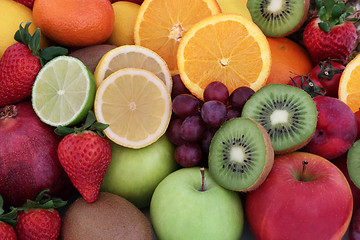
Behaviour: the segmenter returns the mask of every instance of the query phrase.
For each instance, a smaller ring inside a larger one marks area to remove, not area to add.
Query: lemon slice
[[[172,80],[170,72],[166,63],[157,53],[147,48],[139,46],[133,45],[125,45],[114,49],[105,54],[101,59],[98,64],[94,73],[94,75],[97,87],[99,87],[100,83],[107,77],[116,71],[125,68],[137,68],[147,70],[153,73],[164,82],[164,83],[171,94],[172,86]]]
[[[98,121],[110,125],[104,131],[105,135],[114,142],[119,145],[135,149],[147,146],[159,139],[165,132],[168,126],[172,112],[170,95],[164,83],[154,74],[146,70],[133,68],[124,68],[113,73],[103,81],[97,90],[95,98],[94,111]]]
[[[95,96],[96,88],[95,82],[92,74],[86,66],[79,60],[73,57],[67,56],[61,56],[53,59],[43,66],[39,72],[35,80],[32,91],[32,102],[33,108],[38,117],[45,123],[52,126],[67,126],[77,124],[85,118],[89,110],[92,108]]]

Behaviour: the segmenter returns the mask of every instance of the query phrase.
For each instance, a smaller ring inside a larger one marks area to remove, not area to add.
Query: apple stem
[[[3,119],[10,117],[15,117],[17,114],[17,109],[15,105],[10,105],[2,107],[0,109],[0,120]]]
[[[205,171],[204,167],[201,167],[200,170],[202,178],[202,182],[201,187],[199,190],[200,191],[204,191],[206,190],[205,181]]]
[[[302,164],[302,172],[300,177],[300,181],[304,181],[305,174],[306,166],[308,163],[307,161],[303,161]]]

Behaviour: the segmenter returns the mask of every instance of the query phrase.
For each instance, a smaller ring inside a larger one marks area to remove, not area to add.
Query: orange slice
[[[139,10],[134,29],[134,36],[135,44],[149,48],[159,54],[166,62],[172,74],[177,73],[177,69],[176,56],[179,43],[186,31],[196,23],[201,20],[207,17],[221,12],[220,8],[216,0],[144,0]]]
[[[259,28],[251,21],[246,17],[236,14],[230,14],[222,13],[202,20],[193,26],[185,35],[179,45],[177,57],[180,76],[186,87],[198,98],[203,99],[203,91],[208,84],[213,81],[218,81],[222,82],[227,86],[230,93],[237,88],[241,86],[247,86],[256,91],[264,85],[270,73],[271,61],[271,56],[269,44],[265,36]]]
[[[338,93],[339,99],[348,105],[352,110],[354,112],[358,111],[360,107],[360,80],[359,82],[360,76],[360,54],[347,64],[341,76]]]

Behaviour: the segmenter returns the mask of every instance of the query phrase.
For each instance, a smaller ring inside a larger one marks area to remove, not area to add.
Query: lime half
[[[77,124],[83,120],[93,105],[96,90],[96,86],[94,78],[92,74],[84,64],[79,60],[73,57],[67,56],[61,56],[53,59],[44,65],[38,74],[35,80],[32,91],[32,104],[35,112],[40,119],[45,123],[52,126],[67,126]]]

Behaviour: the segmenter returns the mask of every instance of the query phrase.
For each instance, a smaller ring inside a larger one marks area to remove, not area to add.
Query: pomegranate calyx
[[[8,106],[1,107],[0,110],[0,120],[10,117],[16,117],[17,115],[17,109],[15,105],[6,105]]]

